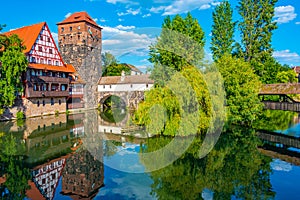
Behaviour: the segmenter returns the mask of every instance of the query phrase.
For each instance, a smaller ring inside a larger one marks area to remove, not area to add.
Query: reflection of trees
[[[226,134],[223,134],[213,150],[203,159],[198,159],[198,151],[202,142],[202,138],[196,138],[186,153],[173,163],[166,167],[156,171],[151,172],[151,176],[154,182],[152,185],[152,195],[159,199],[202,199],[201,195],[204,189],[210,189],[213,193],[214,199],[229,199],[233,196],[243,199],[266,199],[275,196],[274,192],[272,192],[269,178],[270,172],[270,165],[271,159],[260,154],[257,150],[258,140],[254,133],[250,131],[245,134],[246,130],[237,129]],[[159,140],[154,138],[149,140],[145,146],[144,151],[147,152],[155,151],[157,147],[166,145],[172,139],[167,139]],[[147,170],[152,168],[153,162],[144,162],[142,155],[141,158]]]
[[[125,110],[126,109],[120,108],[113,108],[109,109],[105,109],[103,112],[100,113],[100,117],[104,120],[111,123],[116,123],[120,122],[126,117],[127,113]]]
[[[23,162],[22,157],[17,155],[18,151],[16,148],[24,145],[17,144],[16,140],[10,133],[5,135],[1,135],[0,142],[0,158],[1,166],[0,171],[1,169],[0,175],[5,175],[6,181],[0,187],[1,198],[10,199],[25,199],[25,192],[28,188],[29,190],[28,181],[30,178],[30,173],[29,169],[25,167]]]
[[[257,120],[254,124],[255,128],[257,129],[268,130],[268,131],[285,130],[289,128],[289,127],[293,122],[295,115],[297,116],[297,113],[295,112],[279,110],[264,110],[259,120]]]

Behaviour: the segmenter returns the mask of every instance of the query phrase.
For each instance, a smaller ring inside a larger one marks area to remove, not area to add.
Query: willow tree
[[[215,61],[221,57],[225,54],[231,54],[233,50],[233,47],[234,39],[233,39],[236,22],[233,22],[232,18],[232,14],[233,12],[230,5],[229,1],[225,1],[220,4],[220,5],[216,6],[216,7],[213,13],[212,37],[211,45],[211,49],[213,56],[213,58]]]
[[[4,35],[0,35],[0,113],[3,108],[12,106],[16,97],[18,93],[22,91],[22,86],[21,77],[22,73],[26,71],[28,63],[27,59],[23,52],[25,48],[22,44],[22,40],[16,35],[12,35],[8,37]]]

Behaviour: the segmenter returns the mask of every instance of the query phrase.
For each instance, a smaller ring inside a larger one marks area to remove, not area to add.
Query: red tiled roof
[[[76,22],[80,22],[84,21],[94,25],[98,27],[100,26],[89,16],[87,12],[83,11],[82,12],[78,12],[74,13],[70,16],[61,22],[57,23],[57,25],[72,23]]]
[[[35,69],[48,70],[62,72],[67,72],[74,73],[76,71],[74,67],[72,65],[68,64],[67,64],[63,66],[56,66],[44,64],[31,63],[30,62],[28,67],[31,68]]]
[[[113,76],[101,77],[99,81],[99,85],[119,84],[130,84],[147,83],[152,84],[155,82],[148,77],[151,75],[147,74],[142,74],[144,75],[139,75],[125,76],[123,81],[121,80],[121,76]]]
[[[26,47],[26,49],[22,52],[27,53],[31,50],[31,49],[35,42],[41,30],[46,23],[47,22],[43,22],[41,23],[36,24],[28,26],[27,26],[20,28],[4,33],[4,35],[9,36],[13,35],[14,34],[18,35],[20,39],[22,39],[24,47],[25,45]]]

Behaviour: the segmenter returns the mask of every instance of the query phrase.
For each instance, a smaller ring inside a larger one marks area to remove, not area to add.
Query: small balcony
[[[69,96],[69,92],[67,91],[34,91],[33,88],[28,88],[27,93],[27,98],[34,98],[51,97],[67,97]]]
[[[31,82],[42,83],[55,83],[68,84],[70,82],[69,78],[54,77],[50,76],[30,76],[30,80]]]

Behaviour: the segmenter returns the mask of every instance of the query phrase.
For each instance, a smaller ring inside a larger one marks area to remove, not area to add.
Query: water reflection
[[[200,159],[198,153],[203,141],[201,137],[196,137],[184,155],[176,155],[176,148],[180,148],[186,140],[182,139],[171,153],[180,158],[165,168],[154,171],[149,170],[172,155],[149,158],[144,153],[153,152],[172,142],[172,137],[139,138],[122,135],[122,127],[127,125],[128,115],[121,121],[109,122],[96,111],[71,115],[47,116],[40,118],[27,119],[21,126],[11,122],[2,123],[0,127],[0,161],[0,198],[13,199],[22,199],[26,197],[32,199],[156,199],[274,199],[278,193],[282,196],[283,192],[277,184],[273,185],[277,179],[282,179],[277,173],[279,169],[287,173],[295,171],[295,166],[283,161],[284,157],[276,157],[278,153],[262,148],[264,144],[258,138],[253,130],[236,127],[229,127],[222,135],[213,150],[205,157]],[[280,125],[280,120],[269,126],[285,128],[286,124]],[[124,172],[139,172],[151,171],[147,173],[133,174]],[[272,179],[274,171],[278,177],[276,180]],[[295,115],[288,115],[293,123]],[[116,170],[118,168],[124,171]]]
[[[254,132],[235,128],[222,135],[214,149],[203,159],[197,158],[197,150],[202,143],[202,138],[197,138],[186,153],[172,164],[164,168],[151,173],[151,177],[154,182],[151,186],[152,190],[151,194],[158,199],[202,199],[209,196],[209,199],[230,199],[234,198],[249,199],[267,199],[272,198],[276,195],[271,189],[270,177],[271,171],[270,166],[271,158],[262,155],[257,149],[259,142]],[[161,140],[157,138],[148,139],[146,151],[153,151],[169,142],[168,139]],[[146,168],[154,164],[150,162],[143,162]]]

